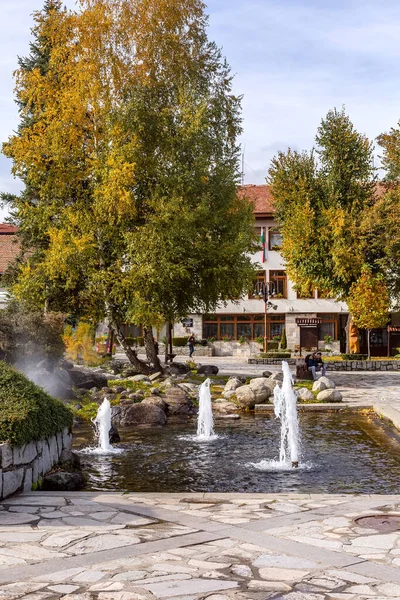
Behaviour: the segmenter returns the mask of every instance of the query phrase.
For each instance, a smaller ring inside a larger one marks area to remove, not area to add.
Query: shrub
[[[368,359],[368,355],[366,354],[342,354],[343,361],[344,360],[366,360]]]
[[[273,358],[282,359],[291,358],[291,354],[287,352],[267,352],[265,353],[261,353],[261,357],[264,358]]]
[[[278,351],[279,349],[279,342],[275,340],[269,340],[267,343],[267,350],[270,351]]]
[[[8,442],[12,445],[20,446],[30,442],[35,441],[55,435],[66,427],[72,428],[72,411],[61,402],[53,398],[12,367],[0,361],[0,440]]]
[[[281,337],[280,344],[281,349],[284,350],[287,348],[287,340],[285,327],[282,331]]]
[[[188,338],[186,337],[174,337],[172,338],[173,346],[180,347],[186,346],[188,342]]]

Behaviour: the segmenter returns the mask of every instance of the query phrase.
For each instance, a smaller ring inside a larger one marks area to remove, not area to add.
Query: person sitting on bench
[[[313,379],[316,380],[317,378],[316,372],[321,371],[322,376],[326,376],[326,368],[322,360],[322,352],[315,352],[317,353],[310,354],[305,357],[305,362],[307,366],[308,371],[312,373]]]

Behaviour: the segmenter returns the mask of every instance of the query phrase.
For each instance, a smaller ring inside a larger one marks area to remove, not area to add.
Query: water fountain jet
[[[208,377],[200,386],[199,395],[199,409],[198,414],[197,437],[200,439],[211,439],[214,435],[214,429],[211,398],[210,383],[211,383]]]
[[[293,380],[287,361],[282,361],[283,380],[281,389],[277,384],[274,390],[274,406],[275,416],[281,420],[281,438],[279,458],[279,462],[283,465],[291,464],[292,468],[298,468],[299,464],[299,427],[297,409],[297,395],[293,388]]]
[[[117,453],[121,451],[115,448],[110,444],[109,435],[111,428],[111,408],[110,401],[105,397],[103,403],[100,405],[95,418],[91,420],[95,428],[95,431],[99,441],[97,451],[103,453]]]

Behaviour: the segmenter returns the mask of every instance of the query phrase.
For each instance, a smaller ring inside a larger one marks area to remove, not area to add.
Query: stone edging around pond
[[[72,444],[72,435],[66,427],[62,432],[48,438],[35,442],[31,442],[22,446],[12,446],[7,443],[0,444],[0,500],[5,498],[19,491],[30,492],[35,484],[56,464],[63,460],[62,455],[68,460]]]
[[[374,360],[366,361],[368,360],[355,361],[344,360],[342,361],[327,361],[324,363],[328,371],[396,371],[400,370],[400,360]],[[280,365],[283,359],[251,358],[247,360],[249,365],[250,364]],[[295,365],[302,360],[298,358],[291,358],[289,359],[285,359],[289,365]]]

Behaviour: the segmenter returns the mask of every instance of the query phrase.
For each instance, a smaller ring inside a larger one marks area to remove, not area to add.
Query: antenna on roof
[[[245,174],[244,170],[245,162],[245,150],[246,146],[244,143],[242,155],[242,160],[241,177],[241,184],[244,185]]]

